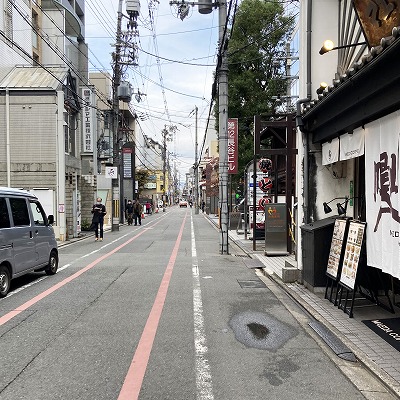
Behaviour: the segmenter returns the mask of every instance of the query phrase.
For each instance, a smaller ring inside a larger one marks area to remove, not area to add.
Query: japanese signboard
[[[347,221],[346,219],[336,219],[335,222],[328,261],[328,263],[326,272],[332,279],[337,280],[340,270],[340,263],[343,247],[345,236]]]
[[[94,122],[94,112],[93,95],[92,91],[88,88],[82,88],[82,97],[84,102],[83,111],[83,153],[93,153],[93,132],[95,123]]]
[[[228,174],[237,174],[238,172],[238,118],[229,118],[228,121]]]
[[[346,244],[344,251],[345,251],[343,259],[343,265],[340,278],[340,283],[349,288],[354,290],[355,285],[363,241],[364,236],[365,224],[353,221],[349,222],[349,226]]]
[[[365,126],[365,143],[366,209],[367,235],[366,239],[367,247],[367,264],[377,268],[395,277],[400,278],[400,268],[399,264],[400,254],[400,193],[398,189],[399,183],[399,162],[400,134],[399,130],[400,118],[400,112],[397,111]]]
[[[263,230],[265,227],[265,215],[264,211],[261,207],[257,206],[256,207],[256,217],[255,228]],[[249,221],[250,229],[253,229],[253,206],[249,206]]]
[[[122,148],[123,166],[123,177],[127,179],[132,178],[132,161],[133,149],[131,148]]]
[[[392,35],[392,29],[400,25],[400,0],[352,0],[368,43],[371,47],[379,45],[381,39]]]

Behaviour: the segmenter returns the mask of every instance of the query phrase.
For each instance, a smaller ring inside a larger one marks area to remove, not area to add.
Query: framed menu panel
[[[336,219],[335,221],[333,233],[328,261],[326,273],[327,275],[336,281],[339,276],[341,264],[341,259],[348,220],[349,219]]]
[[[364,236],[365,228],[365,223],[351,221],[349,224],[347,239],[344,251],[343,264],[340,279],[340,283],[346,287],[352,290],[355,288],[356,277],[360,259]]]

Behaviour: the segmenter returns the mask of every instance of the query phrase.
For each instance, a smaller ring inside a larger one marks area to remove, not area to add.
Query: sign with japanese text
[[[364,236],[365,224],[353,221],[349,222],[349,226],[343,261],[343,265],[340,278],[340,283],[349,288],[354,290],[355,285],[363,241]]]
[[[219,186],[218,165],[218,159],[212,159],[206,166],[206,195],[210,197],[213,196],[218,196],[219,190]]]
[[[133,149],[131,148],[124,148],[126,147],[122,148],[123,168],[123,178],[128,179],[132,178],[132,163]]]
[[[238,118],[229,118],[228,121],[228,174],[237,174],[238,172]]]
[[[365,126],[365,157],[366,193],[366,210],[367,232],[366,242],[367,246],[367,264],[377,268],[395,277],[400,278],[400,204],[399,181],[400,172],[399,168],[400,144],[400,112],[397,111]]]
[[[83,153],[93,153],[93,141],[94,117],[94,113],[93,94],[91,89],[87,88],[82,88],[82,98],[84,103],[83,108]]]
[[[347,220],[343,219],[336,219],[335,222],[328,261],[328,263],[326,272],[332,279],[337,280],[340,270],[340,264],[345,236]]]
[[[392,29],[400,25],[400,0],[352,0],[360,22],[368,43],[370,47],[377,46],[380,44],[381,39],[392,35]]]
[[[264,211],[261,207],[257,206],[256,207],[256,215],[255,228],[257,229],[264,230],[265,228],[265,215]],[[248,206],[249,212],[249,221],[250,229],[253,229],[253,223],[254,225],[253,216],[253,206]]]

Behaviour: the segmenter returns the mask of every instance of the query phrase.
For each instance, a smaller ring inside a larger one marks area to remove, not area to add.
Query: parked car
[[[186,208],[188,207],[188,203],[185,199],[181,199],[179,203],[179,206],[182,207],[186,207]]]
[[[52,225],[54,218],[51,214],[47,217],[42,206],[36,196],[26,191],[15,189],[0,187],[0,297],[5,297],[9,291],[11,280],[33,271],[44,271],[49,275],[55,274],[58,269],[58,249]]]

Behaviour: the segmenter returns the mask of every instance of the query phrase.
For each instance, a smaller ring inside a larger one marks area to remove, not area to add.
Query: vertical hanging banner
[[[228,174],[237,174],[238,172],[238,118],[229,118],[228,121]]]
[[[367,261],[368,265],[378,268],[394,277],[400,278],[400,268],[399,264],[400,254],[400,201],[399,182],[400,170],[399,166],[400,150],[400,112],[397,111],[389,115],[366,125],[365,150],[366,198],[367,238]]]
[[[131,148],[124,148],[126,147],[122,148],[123,164],[123,178],[128,179],[132,178],[132,167],[133,149]]]
[[[94,118],[93,96],[92,91],[88,88],[82,88],[82,97],[84,101],[83,114],[83,153],[93,153],[93,140],[94,122],[95,116]]]
[[[338,161],[339,159],[339,147],[340,143],[338,138],[336,138],[324,143],[322,143],[322,165],[326,165],[334,163]]]

